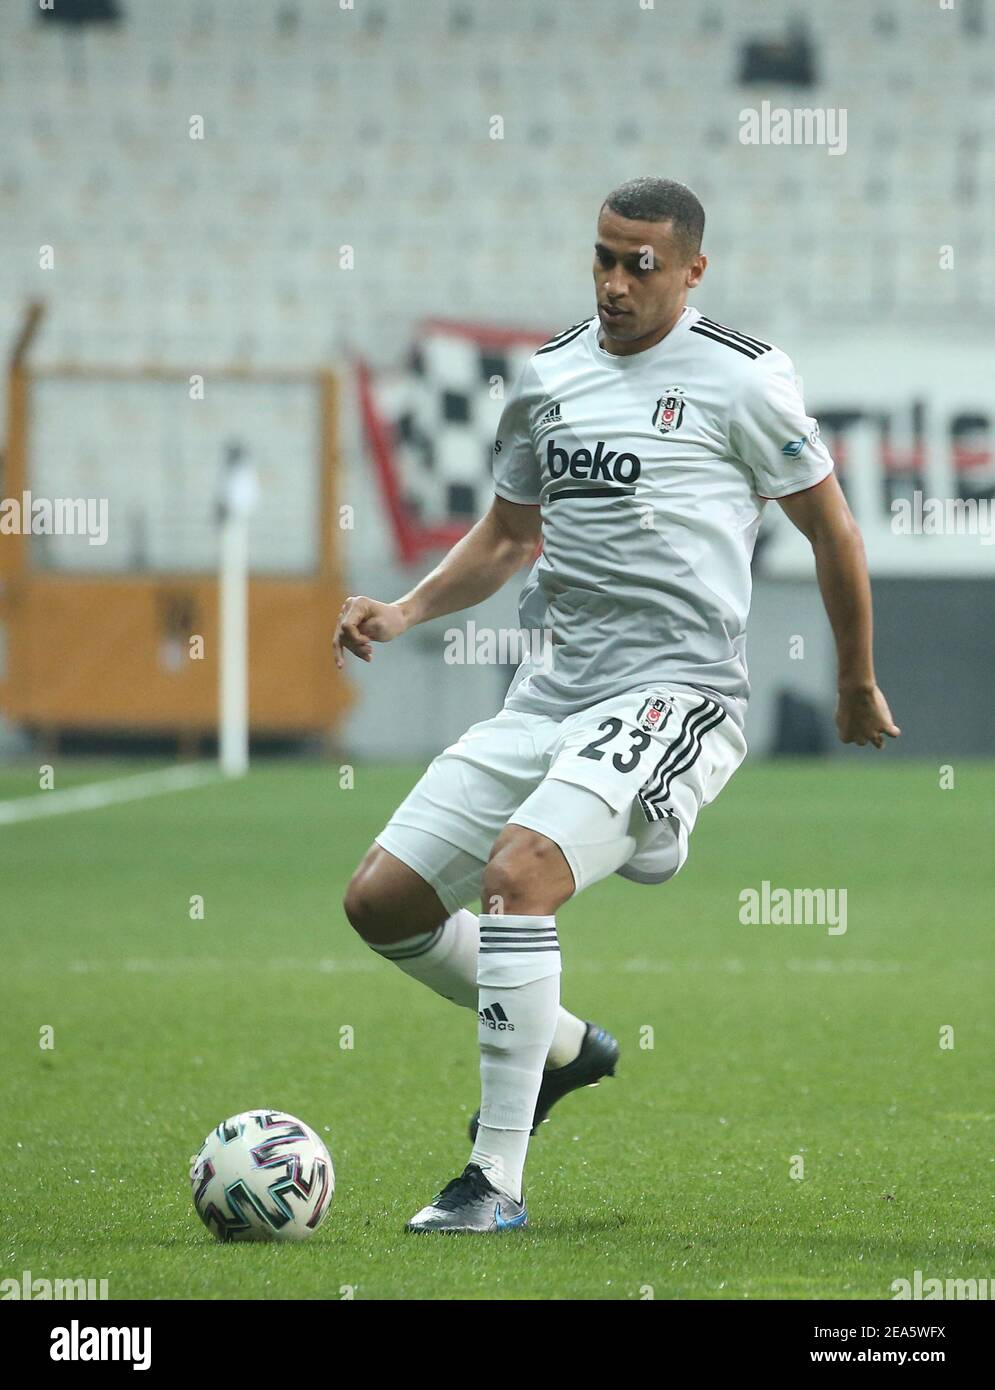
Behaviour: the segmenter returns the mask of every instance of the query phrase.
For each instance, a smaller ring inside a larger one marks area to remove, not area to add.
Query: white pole
[[[219,621],[220,627],[219,678],[219,760],[222,773],[229,778],[247,774],[249,764],[248,652],[249,640],[248,588],[249,582],[249,519],[255,499],[255,478],[237,446],[228,451],[220,508]]]

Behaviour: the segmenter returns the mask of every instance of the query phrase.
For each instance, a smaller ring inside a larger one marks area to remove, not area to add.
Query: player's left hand
[[[887,702],[876,684],[841,689],[838,694],[835,721],[841,742],[864,746],[869,742],[879,749],[884,745],[884,735],[895,739],[902,732],[894,722]]]

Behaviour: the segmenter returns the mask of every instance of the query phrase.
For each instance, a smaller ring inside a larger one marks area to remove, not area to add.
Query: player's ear
[[[692,260],[687,268],[686,281],[686,287],[692,288],[699,284],[703,276],[708,263],[708,257],[699,252]]]

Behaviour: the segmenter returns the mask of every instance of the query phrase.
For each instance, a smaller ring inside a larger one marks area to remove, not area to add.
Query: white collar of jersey
[[[653,363],[667,354],[672,348],[676,340],[682,338],[693,322],[702,316],[698,309],[686,305],[674,326],[664,338],[652,346],[638,353],[622,355],[609,352],[602,347],[599,340],[600,332],[600,322],[596,315],[593,324],[593,331],[588,340],[598,363],[604,366],[610,366],[623,370],[630,370]]]

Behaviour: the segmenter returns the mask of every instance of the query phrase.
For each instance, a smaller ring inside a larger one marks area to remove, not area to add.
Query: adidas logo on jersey
[[[631,452],[619,453],[613,450],[608,450],[606,441],[598,440],[593,455],[589,449],[579,448],[569,455],[566,449],[557,447],[551,438],[547,443],[546,462],[550,477],[554,479],[568,475],[576,479],[632,484],[639,478],[641,471],[641,460]]]
[[[477,1012],[481,1025],[496,1031],[515,1031],[514,1024],[509,1021],[505,1012],[499,1003],[495,1003]]]
[[[549,408],[545,413],[537,422],[537,427],[552,423],[561,423],[561,407],[559,401]]]

